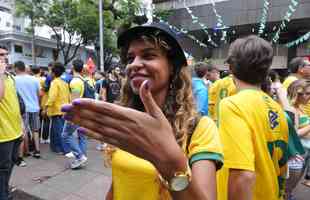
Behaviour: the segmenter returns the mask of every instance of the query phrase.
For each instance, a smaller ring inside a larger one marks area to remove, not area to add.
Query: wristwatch
[[[169,181],[165,179],[159,174],[158,175],[160,180],[167,189],[174,192],[177,192],[185,190],[189,185],[191,181],[191,170],[187,162],[187,169],[184,171],[178,171],[174,173],[174,175]]]

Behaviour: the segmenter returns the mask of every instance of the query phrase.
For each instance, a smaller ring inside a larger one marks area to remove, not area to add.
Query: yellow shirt
[[[81,98],[83,97],[84,91],[84,83],[82,79],[84,78],[80,76],[78,77],[73,77],[73,78],[70,82],[70,87],[71,93],[78,93]]]
[[[289,85],[293,82],[299,79],[295,76],[289,76],[284,80],[283,84],[284,88],[288,89]]]
[[[20,137],[21,137],[22,132],[21,123],[22,123],[21,118],[19,105],[14,81],[11,77],[4,77],[4,86],[5,90],[3,99],[0,100],[0,143],[5,142],[11,141]]]
[[[118,150],[112,154],[112,169],[113,191],[114,200],[158,200],[160,193],[160,184],[155,167],[149,162],[126,152],[121,150]],[[195,162],[201,160],[212,160],[216,162],[218,168],[220,168],[222,164],[222,149],[217,128],[213,121],[207,117],[203,117],[198,124],[190,140],[190,143],[188,147],[188,152],[189,164],[191,165]],[[168,197],[164,199],[170,199]],[[184,151],[186,152],[184,147]]]
[[[219,104],[222,99],[226,97],[230,96],[236,93],[236,89],[232,76],[228,76],[224,78],[219,80],[218,80],[212,84],[209,88],[209,114],[211,118],[215,121],[217,121],[218,111]]]
[[[253,191],[253,200],[278,200],[283,198],[285,186],[285,179],[287,167],[288,151],[288,126],[286,117],[280,105],[273,100],[268,95],[261,91],[257,90],[242,90],[236,95],[226,98],[220,103],[219,116],[219,128],[221,140],[223,144],[224,154],[224,169],[219,171],[218,180],[218,200],[227,200],[228,169],[241,169],[255,172],[256,180]]]
[[[48,116],[63,115],[63,114],[61,111],[61,109],[62,105],[71,103],[70,102],[70,94],[69,85],[64,81],[61,78],[57,77],[59,78],[55,78],[51,83],[50,90],[49,88],[47,103],[46,102],[47,110],[47,114]]]

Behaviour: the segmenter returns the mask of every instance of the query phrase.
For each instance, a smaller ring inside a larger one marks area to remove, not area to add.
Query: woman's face
[[[310,99],[310,86],[306,87],[303,91],[298,93],[298,101],[302,104],[304,105],[308,103]]]
[[[141,39],[131,41],[127,54],[127,64],[126,68],[127,74],[131,87],[135,94],[138,94],[140,86],[145,80],[149,80],[149,86],[153,94],[163,93],[167,91],[169,87],[169,79],[171,72],[171,68],[166,55],[163,51],[157,48],[152,44]]]

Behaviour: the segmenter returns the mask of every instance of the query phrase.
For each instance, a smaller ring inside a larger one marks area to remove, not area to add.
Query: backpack
[[[84,92],[82,97],[84,98],[88,98],[95,99],[95,88],[90,85],[87,80],[85,80],[80,77],[75,77],[81,79],[83,81],[84,85]]]

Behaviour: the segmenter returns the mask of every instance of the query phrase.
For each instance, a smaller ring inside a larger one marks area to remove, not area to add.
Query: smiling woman
[[[97,139],[108,143],[114,146],[110,154],[112,162],[112,185],[106,199],[123,200],[137,200],[141,199],[154,200],[178,199],[195,200],[205,199],[212,200],[216,199],[216,170],[222,166],[222,150],[216,126],[208,117],[200,117],[195,109],[191,87],[191,81],[184,53],[177,40],[176,34],[163,24],[153,23],[132,28],[121,34],[118,39],[118,45],[121,50],[122,61],[127,65],[127,79],[124,85],[119,105],[83,99],[75,101],[70,105],[63,107],[63,111],[67,112],[66,118],[83,127],[79,131]]]

